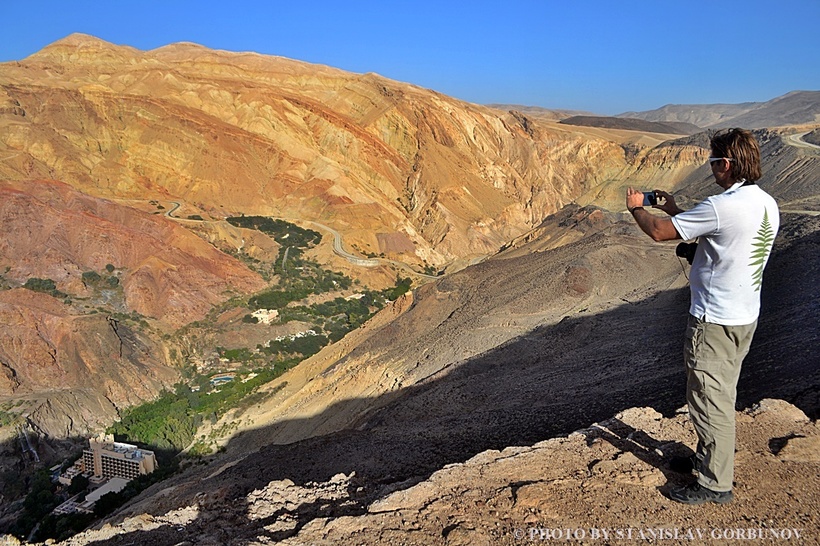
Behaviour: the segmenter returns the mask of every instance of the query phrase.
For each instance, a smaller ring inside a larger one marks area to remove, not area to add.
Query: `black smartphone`
[[[644,198],[642,206],[653,206],[657,204],[657,198],[654,191],[650,192],[643,192]]]

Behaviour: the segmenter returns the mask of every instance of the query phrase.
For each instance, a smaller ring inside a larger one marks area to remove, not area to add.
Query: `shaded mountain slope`
[[[315,379],[328,385],[324,406],[316,402],[323,392],[315,391],[305,407],[259,429],[245,431],[228,445],[228,458],[215,461],[213,466],[164,484],[164,494],[150,496],[126,509],[119,517],[144,513],[157,515],[198,502],[243,503],[248,494],[280,479],[302,486],[329,481],[335,474],[356,475],[342,490],[356,498],[351,504],[326,502],[324,515],[361,513],[364,506],[397,489],[403,489],[447,465],[463,461],[485,450],[533,443],[605,420],[625,408],[646,404],[668,415],[684,403],[680,348],[688,301],[687,288],[677,285],[680,266],[664,246],[647,243],[627,224],[608,235],[600,233],[580,242],[589,252],[583,254],[593,277],[606,274],[610,281],[600,299],[566,314],[543,318],[543,324],[521,326],[521,333],[489,350],[475,349],[475,355],[447,364],[439,354],[447,347],[468,349],[448,332],[448,321],[474,333],[475,340],[486,336],[491,316],[504,317],[512,324],[538,309],[550,286],[567,286],[565,277],[550,274],[552,261],[560,271],[568,271],[559,254],[551,251],[485,263],[436,284],[390,326],[392,335],[372,340],[369,355],[381,350],[380,362],[393,362],[392,368],[418,370],[416,384],[362,399],[346,389],[346,375],[367,378],[367,367],[385,367],[357,351]],[[756,339],[741,376],[738,405],[744,408],[769,395],[791,400],[816,419],[820,405],[820,372],[813,350],[817,334],[799,326],[819,319],[817,306],[799,288],[815,283],[820,270],[817,247],[820,242],[820,219],[787,215],[764,284],[764,311]],[[483,319],[462,314],[481,293],[475,289],[482,282],[509,282],[515,274],[527,276],[497,301],[503,302]],[[671,262],[665,281],[642,285],[643,267],[660,267]],[[540,274],[541,287],[533,286],[525,299],[521,287],[535,279]],[[312,437],[278,446],[278,440],[292,441],[299,430]],[[600,260],[609,254],[613,262]]]
[[[562,124],[599,127],[630,130],[653,133],[676,134],[693,134],[702,130],[700,128],[689,123],[675,122],[655,122],[638,119],[618,117],[596,116],[573,116],[560,120]]]

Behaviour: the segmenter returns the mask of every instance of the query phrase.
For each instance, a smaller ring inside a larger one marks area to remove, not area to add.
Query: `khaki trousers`
[[[734,469],[736,389],[743,359],[747,355],[758,321],[749,325],[739,326],[725,326],[706,322],[690,315],[684,342],[684,356],[687,373],[687,400],[691,419],[698,437],[696,457],[697,461],[698,481],[702,486],[714,491],[731,491],[733,484]]]

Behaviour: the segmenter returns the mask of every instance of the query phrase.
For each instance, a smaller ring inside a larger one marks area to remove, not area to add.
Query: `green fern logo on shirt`
[[[763,272],[767,257],[770,251],[774,241],[774,232],[768,218],[767,211],[764,211],[764,215],[762,223],[753,242],[754,249],[752,253],[750,266],[757,266],[752,276],[755,292],[761,289]]]

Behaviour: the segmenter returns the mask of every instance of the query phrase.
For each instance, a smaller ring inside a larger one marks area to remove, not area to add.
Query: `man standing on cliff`
[[[731,503],[734,469],[736,388],[743,359],[747,354],[757,325],[762,277],[779,225],[779,211],[775,200],[754,183],[761,175],[759,146],[751,132],[741,129],[733,129],[716,134],[711,140],[710,166],[716,182],[724,191],[706,199],[689,211],[684,211],[677,206],[672,195],[662,191],[654,192],[661,202],[652,206],[665,212],[671,217],[654,216],[643,208],[643,193],[629,187],[626,198],[627,207],[640,228],[655,241],[698,239],[690,274],[691,303],[684,345],[689,413],[699,440],[693,464],[698,474],[696,483],[670,491],[670,499],[686,504]]]

